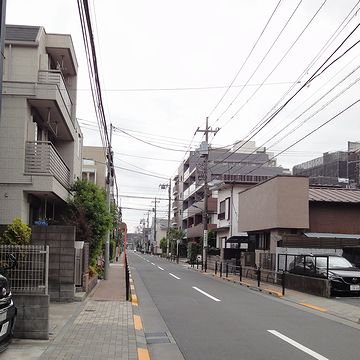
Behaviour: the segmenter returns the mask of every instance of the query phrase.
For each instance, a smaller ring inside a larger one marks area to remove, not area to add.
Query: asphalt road
[[[289,304],[273,297],[256,292],[232,283],[205,276],[181,264],[178,265],[157,257],[129,252],[130,266],[136,289],[139,295],[140,305],[143,309],[145,333],[149,331],[165,330],[176,342],[185,360],[220,360],[225,359],[258,360],[289,359],[296,360],[313,359],[324,360],[328,359],[359,360],[359,345],[360,327],[331,319],[327,316]],[[167,358],[160,350],[167,347],[161,343],[152,345],[152,354],[160,354],[151,358],[154,360]],[[161,324],[155,320],[154,310],[147,313],[146,307],[155,307],[161,317]],[[176,359],[170,355],[167,359]]]

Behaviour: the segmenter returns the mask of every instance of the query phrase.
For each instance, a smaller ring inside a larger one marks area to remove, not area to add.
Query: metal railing
[[[52,175],[63,185],[67,188],[71,187],[70,186],[70,171],[61,156],[53,145],[50,141],[26,141],[25,156],[25,173],[28,174],[48,175],[48,174]]]
[[[286,277],[286,272],[278,272],[255,267],[251,267],[247,266],[237,265],[232,261],[226,261],[208,260],[206,264],[202,261],[196,260],[191,266],[198,269],[200,268],[204,271],[213,272],[215,276],[219,276],[221,278],[232,278],[233,280],[237,279],[240,283],[247,279],[253,280],[255,286],[260,287],[262,283],[264,283],[281,287],[282,295],[285,295]]]
[[[71,117],[72,102],[67,89],[65,83],[62,73],[60,70],[40,70],[38,74],[38,82],[41,83],[52,84],[56,84],[66,107],[69,115]]]
[[[33,293],[48,294],[48,283],[49,261],[49,246],[33,245],[0,245],[0,269],[9,266],[9,255],[13,254],[17,261],[17,266],[14,268],[3,272],[10,284],[11,290],[14,293]]]

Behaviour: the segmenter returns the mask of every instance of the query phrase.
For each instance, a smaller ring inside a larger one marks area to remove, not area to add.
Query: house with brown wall
[[[255,264],[260,265],[264,260],[275,256],[277,247],[344,249],[348,250],[360,245],[360,191],[353,189],[325,188],[310,188],[307,177],[279,175],[243,191],[239,195],[238,230],[248,232],[249,240],[255,242]]]

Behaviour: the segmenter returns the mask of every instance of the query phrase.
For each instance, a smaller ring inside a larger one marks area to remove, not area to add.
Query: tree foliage
[[[26,245],[30,244],[31,234],[31,229],[28,225],[23,223],[20,218],[15,218],[12,223],[8,225],[1,238],[0,239],[0,244],[7,245]]]
[[[69,201],[68,208],[68,219],[72,224],[76,226],[76,230],[77,240],[88,242],[90,251],[90,260],[91,266],[95,264],[96,259],[100,254],[105,241],[105,236],[107,231],[112,229],[113,223],[113,217],[108,208],[105,191],[98,186],[85,180],[77,180],[72,187],[73,198]]]
[[[160,247],[162,251],[163,254],[166,254],[167,242],[167,240],[164,236],[160,241]]]

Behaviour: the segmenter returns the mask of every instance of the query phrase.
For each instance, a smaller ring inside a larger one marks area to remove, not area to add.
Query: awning
[[[248,241],[248,235],[245,231],[244,233],[240,233],[239,235],[229,237],[225,242],[226,243],[247,243]]]
[[[360,239],[360,234],[350,234],[332,233],[315,233],[309,232],[305,233],[304,231],[304,235],[309,238],[325,238],[344,239]]]

